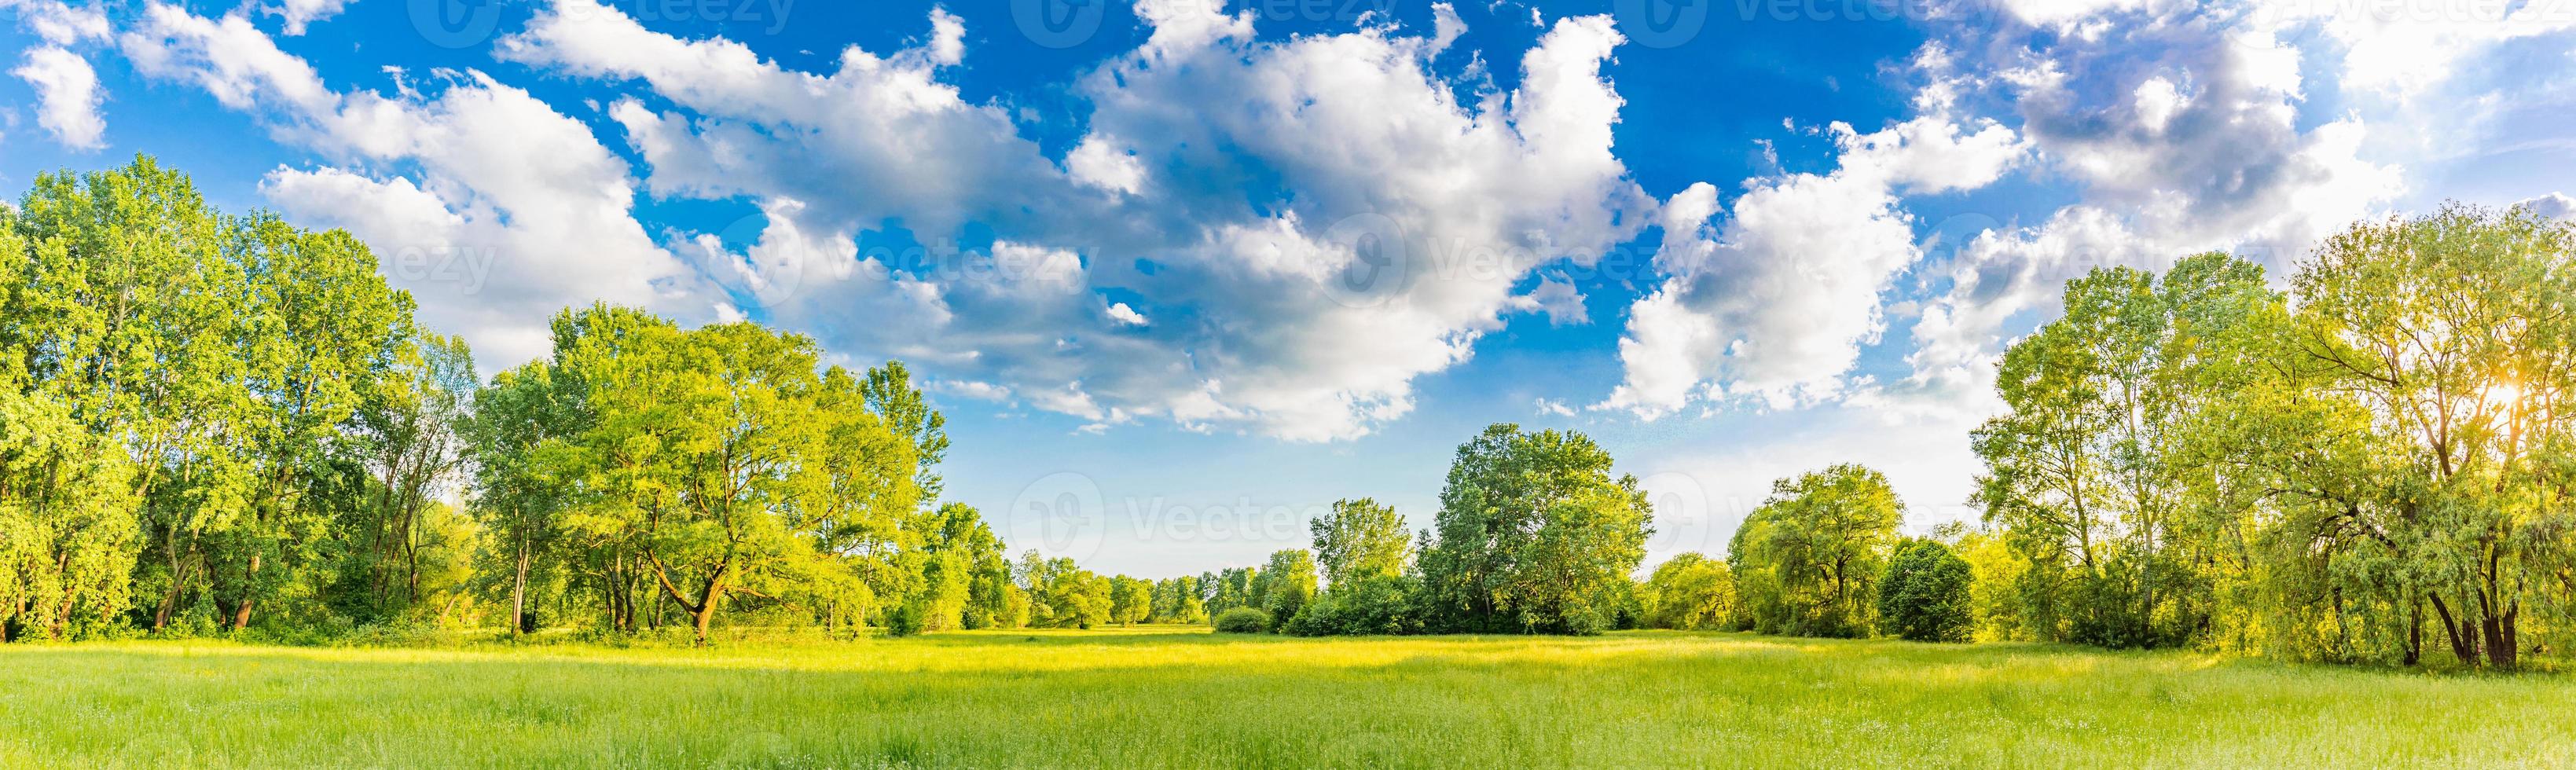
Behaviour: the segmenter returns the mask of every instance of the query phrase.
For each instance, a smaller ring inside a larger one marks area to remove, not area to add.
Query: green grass
[[[2176,653],[2113,653],[2028,645],[1941,646],[1649,632],[1585,638],[1458,637],[1312,640],[1210,635],[1194,628],[1123,631],[962,633],[912,639],[692,650],[497,646],[458,650],[332,650],[173,642],[0,647],[0,766],[1121,766],[2024,766],[2576,766],[2576,679],[2564,675],[2462,676],[2269,664]]]

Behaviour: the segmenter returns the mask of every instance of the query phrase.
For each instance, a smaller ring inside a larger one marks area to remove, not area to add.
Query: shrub
[[[1418,582],[1407,577],[1380,575],[1362,579],[1346,585],[1337,585],[1322,594],[1286,625],[1287,633],[1302,636],[1355,635],[1403,635],[1423,632],[1423,622],[1415,600],[1420,593]]]
[[[1884,628],[1902,638],[1915,641],[1948,642],[1967,642],[1973,630],[1970,565],[1938,541],[1919,539],[1903,543],[1889,563],[1879,586],[1878,608]]]
[[[1266,633],[1272,628],[1272,615],[1268,612],[1257,608],[1247,607],[1239,607],[1228,610],[1217,617],[1214,622],[1215,631],[1222,633]]]

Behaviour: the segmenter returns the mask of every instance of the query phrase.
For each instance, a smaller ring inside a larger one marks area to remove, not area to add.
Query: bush
[[[1228,610],[1217,617],[1214,622],[1215,631],[1222,633],[1266,633],[1272,628],[1272,615],[1268,612],[1257,608],[1247,607],[1239,607]]]
[[[1337,585],[1319,596],[1286,625],[1287,633],[1300,636],[1357,635],[1400,635],[1422,633],[1423,622],[1415,600],[1419,593],[1419,582],[1409,578],[1383,575],[1366,578],[1348,585]]]
[[[1878,608],[1884,628],[1902,638],[1915,641],[1944,642],[1967,642],[1973,630],[1970,587],[1973,574],[1967,562],[1938,541],[1919,539],[1902,543],[1888,565],[1879,587]]]

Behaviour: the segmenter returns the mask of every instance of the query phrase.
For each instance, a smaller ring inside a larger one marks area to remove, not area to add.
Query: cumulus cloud
[[[1910,377],[1877,395],[1977,412],[1991,409],[1992,362],[2015,329],[2054,312],[2062,283],[2094,268],[2118,265],[2158,268],[2192,252],[2227,249],[2257,259],[2279,273],[2326,234],[2385,206],[2406,189],[2398,167],[2363,159],[2370,124],[2351,112],[2325,120],[2302,119],[2308,70],[2301,50],[2276,36],[2279,19],[2187,4],[2153,3],[2069,11],[2055,23],[2083,28],[2083,34],[2023,35],[2011,29],[1953,28],[1945,45],[1961,53],[1950,65],[1999,74],[1964,86],[1966,101],[2005,105],[2046,168],[2075,182],[2080,199],[2030,225],[1998,224],[1995,231],[1949,233],[1944,255],[1917,274],[1931,291],[1911,329]]]
[[[849,48],[831,73],[796,72],[725,39],[689,40],[655,33],[589,0],[560,0],[499,47],[505,57],[577,76],[644,85],[655,100],[624,99],[611,112],[652,168],[645,186],[659,196],[797,201],[793,212],[765,206],[770,231],[796,233],[833,261],[860,235],[898,222],[928,253],[854,257],[880,267],[814,283],[767,316],[855,353],[925,359],[944,377],[987,384],[1025,404],[1106,425],[1154,417],[1201,429],[1243,428],[1297,441],[1356,437],[1411,409],[1413,378],[1458,364],[1510,313],[1542,313],[1558,324],[1586,320],[1572,283],[1551,276],[1516,294],[1538,268],[1570,259],[1583,264],[1634,235],[1651,203],[1609,149],[1621,101],[1599,70],[1621,38],[1606,18],[1563,19],[1521,58],[1521,87],[1465,101],[1428,66],[1445,41],[1380,26],[1278,41],[1257,40],[1251,14],[1229,14],[1214,0],[1139,3],[1148,39],[1076,83],[1090,107],[1085,135],[1060,159],[1020,135],[1005,108],[965,101],[941,72],[967,55],[954,18],[934,13],[925,47],[885,53]],[[967,222],[989,227],[1003,239],[990,249],[956,247]],[[1043,254],[1044,278],[1020,268]]]
[[[350,230],[375,249],[390,282],[415,294],[425,323],[466,337],[485,361],[506,367],[541,355],[548,346],[544,322],[558,308],[596,300],[655,308],[689,320],[711,316],[693,273],[646,234],[630,214],[634,193],[627,167],[582,125],[526,93],[477,72],[464,73],[435,96],[332,90],[304,60],[286,53],[240,14],[207,20],[175,5],[155,5],[119,39],[119,46],[145,76],[195,84],[229,107],[258,115],[281,140],[304,145],[342,165],[275,169],[261,183],[262,195],[300,221]]]
[[[95,6],[75,7],[58,0],[0,0],[0,11],[15,17],[19,27],[34,34],[41,44],[27,48],[20,64],[9,73],[27,84],[37,93],[37,121],[62,144],[76,149],[95,150],[104,146],[105,122],[99,108],[105,97],[91,62],[71,49],[85,42],[108,39],[113,29],[105,15]]]
[[[2576,198],[2556,191],[2546,195],[2536,197],[2517,202],[2515,206],[2527,209],[2541,216],[2561,219],[2576,218]]]
[[[1716,188],[1702,182],[1672,197],[1661,210],[1663,239],[1654,264],[1667,280],[1631,306],[1628,327],[1618,346],[1625,379],[1599,407],[1627,410],[1649,421],[1680,410],[1695,400],[1745,399],[1777,409],[1838,397],[1863,345],[1876,341],[1883,327],[1880,297],[1919,256],[1911,216],[1900,208],[1900,194],[1945,192],[1988,185],[2021,159],[2026,150],[2013,130],[1986,120],[1965,128],[1945,115],[1924,115],[1865,135],[1839,122],[1828,127],[1838,152],[1838,167],[1826,174],[1798,173],[1754,181],[1720,223]]]
[[[39,95],[38,122],[66,146],[83,149],[97,149],[104,146],[105,123],[99,109],[102,98],[96,74],[87,60],[61,47],[45,46],[29,50],[22,65],[10,73],[31,85]]]

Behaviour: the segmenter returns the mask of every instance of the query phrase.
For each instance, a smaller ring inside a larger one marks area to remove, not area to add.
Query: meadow
[[[1202,626],[1114,631],[967,632],[897,640],[723,645],[712,649],[486,645],[452,649],[267,648],[218,642],[140,642],[0,647],[0,765],[13,767],[726,766],[792,767],[1823,766],[2576,766],[2576,679],[2563,674],[2472,675],[2292,665],[2173,652],[2115,653],[2060,646],[1792,639],[1721,633],[1625,632],[1590,638],[1456,637],[1306,639],[1208,634]]]

